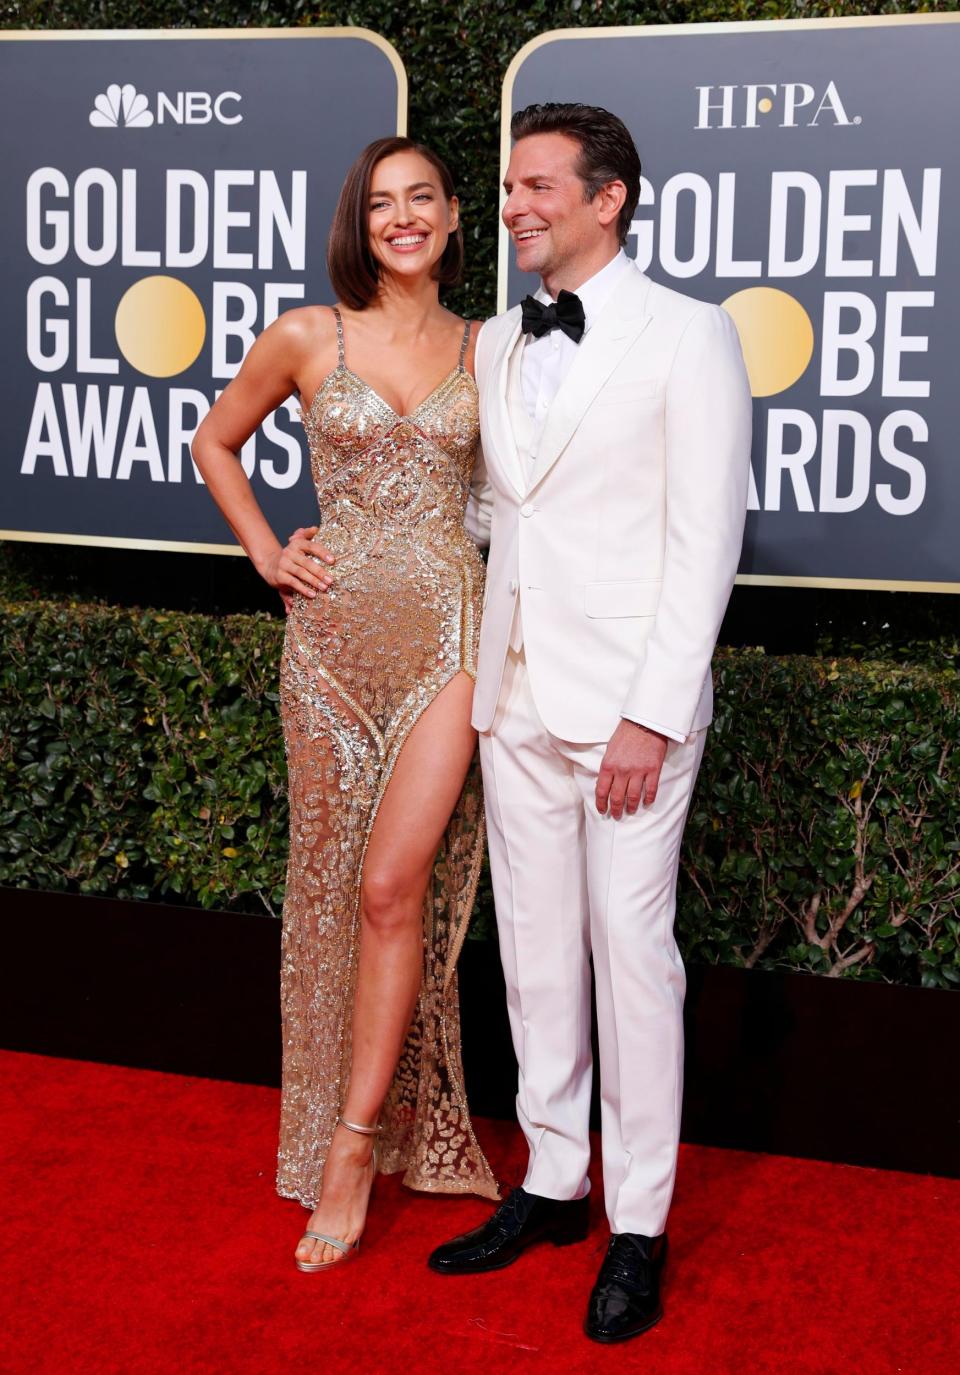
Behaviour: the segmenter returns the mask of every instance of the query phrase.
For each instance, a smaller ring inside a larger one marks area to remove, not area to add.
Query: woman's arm
[[[297,390],[302,361],[310,348],[313,356],[322,353],[325,340],[319,340],[315,314],[311,309],[286,311],[257,338],[239,370],[198,428],[191,452],[216,504],[242,547],[268,585],[277,589],[289,612],[294,591],[312,597],[331,580],[310,559],[322,558],[332,564],[332,555],[300,534],[283,547],[277,539],[259,505],[238,456],[243,445],[265,417]]]
[[[478,442],[476,458],[472,476],[464,523],[468,534],[481,549],[489,546],[493,503],[492,487],[489,482],[481,443]],[[471,323],[471,342],[465,362],[480,387],[479,350],[478,346],[482,323],[475,321]]]

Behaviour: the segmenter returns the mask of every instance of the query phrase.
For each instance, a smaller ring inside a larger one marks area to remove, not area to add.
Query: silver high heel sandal
[[[307,1230],[301,1238],[301,1242],[305,1239],[320,1241],[332,1247],[344,1255],[345,1260],[336,1260],[321,1262],[307,1262],[295,1257],[295,1264],[300,1271],[307,1273],[315,1272],[338,1266],[355,1257],[359,1249],[360,1242],[359,1238],[351,1244],[330,1236]],[[336,1123],[353,1132],[366,1136],[378,1136],[382,1130],[382,1125],[366,1126],[349,1122],[339,1115]],[[373,1147],[372,1161],[375,1177],[378,1164],[378,1151],[376,1141]]]

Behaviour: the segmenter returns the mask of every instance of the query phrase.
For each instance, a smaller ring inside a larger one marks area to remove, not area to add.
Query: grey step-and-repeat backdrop
[[[535,39],[511,63],[504,88],[503,165],[510,111],[533,101],[576,99],[620,112],[636,137],[646,173],[629,249],[657,280],[728,307],[741,333],[756,401],[753,477],[741,580],[960,589],[960,465],[954,457],[960,414],[954,357],[960,322],[960,204],[954,152],[960,43],[958,16],[562,31]],[[405,126],[406,78],[388,43],[361,29],[0,34],[0,136],[9,213],[0,220],[5,318],[0,403],[5,421],[0,537],[241,552],[204,488],[188,451],[196,426],[259,332],[284,308],[330,298],[324,263],[327,230],[343,174],[366,141]],[[241,456],[259,501],[278,533],[308,521],[316,508],[294,399],[266,419]],[[531,286],[511,268],[502,242],[501,306]]]
[[[509,160],[509,115],[535,101],[580,101],[604,106],[623,117],[638,145],[644,169],[642,196],[627,249],[656,281],[728,308],[740,331],[755,400],[753,471],[741,582],[877,586],[960,591],[960,384],[956,375],[960,332],[960,163],[957,153],[960,15],[904,18],[557,31],[530,42],[512,63],[504,83],[502,160]],[[501,230],[500,309],[519,300],[536,283],[516,271]]]
[[[6,213],[0,218],[3,330],[0,406],[3,430],[0,537],[241,553],[193,464],[189,446],[200,420],[237,370],[254,337],[286,308],[331,299],[324,261],[328,228],[345,172],[366,142],[405,130],[407,88],[403,67],[389,43],[364,29],[0,34],[0,132]],[[258,500],[278,535],[314,518],[317,506],[294,399],[267,418],[241,454]]]

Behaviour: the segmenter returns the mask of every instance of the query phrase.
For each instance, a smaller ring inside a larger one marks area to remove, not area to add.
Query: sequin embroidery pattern
[[[465,327],[459,364],[409,416],[400,416],[345,364],[342,319],[336,311],[339,362],[302,415],[320,512],[317,540],[336,555],[333,587],[312,599],[297,595],[288,615],[280,676],[280,698],[289,778],[290,838],[282,938],[283,1081],[277,1189],[312,1209],[319,1198],[324,1164],[349,1075],[351,1023],[359,940],[359,889],[367,843],[402,746],[424,710],[461,669],[475,676],[484,565],[462,522],[480,435],[476,386],[463,364],[470,331]],[[422,1190],[498,1197],[497,1185],[472,1129],[463,1089],[456,965],[473,906],[484,844],[482,796],[476,759],[441,844],[424,905],[424,965],[417,1010],[382,1115],[380,1170],[404,1173],[405,1184]]]

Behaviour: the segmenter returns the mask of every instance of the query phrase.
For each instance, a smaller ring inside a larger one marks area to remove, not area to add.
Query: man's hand
[[[620,819],[625,811],[632,816],[642,803],[649,807],[655,799],[668,741],[667,737],[623,718],[608,744],[599,773],[596,788],[596,804],[598,812],[603,815],[609,810],[613,819]]]

